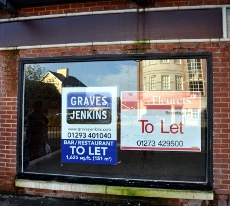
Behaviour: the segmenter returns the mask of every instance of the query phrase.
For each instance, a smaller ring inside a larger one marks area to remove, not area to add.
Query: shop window
[[[157,61],[162,61],[170,63],[159,68],[153,64],[149,65],[144,63],[146,59],[157,58],[152,54],[139,55],[97,56],[59,58],[25,59],[20,59],[19,107],[18,146],[18,178],[22,178],[63,181],[82,183],[116,185],[144,187],[177,188],[191,188],[196,189],[212,187],[212,164],[211,160],[212,138],[212,128],[208,128],[212,123],[212,101],[208,101],[212,94],[211,81],[211,57],[208,53],[201,56],[186,55],[178,57],[174,54],[161,55]],[[177,76],[170,84],[170,76]],[[174,65],[176,60],[180,60],[181,64]],[[207,78],[211,82],[204,82]],[[174,61],[168,61],[174,57]],[[156,87],[159,81],[159,88]]]

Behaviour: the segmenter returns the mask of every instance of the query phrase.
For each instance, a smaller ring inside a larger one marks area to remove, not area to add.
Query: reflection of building
[[[183,68],[185,72],[184,73],[184,84],[185,90],[194,91],[200,91],[202,96],[206,96],[206,60],[202,59],[187,59],[182,61],[184,61],[184,66]]]
[[[142,91],[200,91],[202,96],[206,96],[206,60],[198,59],[163,59],[159,60],[144,60],[139,63],[139,90]]]
[[[182,67],[181,60],[177,59],[164,59],[160,60],[144,60],[140,62],[140,75],[139,90],[142,91],[172,91],[183,90],[182,81]]]
[[[45,83],[50,83],[54,85],[58,90],[61,94],[62,87],[87,87],[83,83],[76,78],[72,76],[69,76],[69,72],[68,68],[61,68],[63,69],[58,69],[57,72],[53,72],[49,71],[42,77],[41,81]]]
[[[200,108],[176,108],[176,105],[168,104],[169,108],[177,109],[182,110],[186,110],[185,114],[190,114],[186,116],[187,121],[192,122],[193,119],[200,118],[199,114],[200,115],[205,117],[206,107],[207,107],[206,96],[206,59],[163,59],[159,60],[144,60],[139,62],[139,90],[142,91],[189,91],[201,91],[201,113],[197,111]],[[151,103],[149,103],[144,105],[148,109],[153,109],[157,107]]]

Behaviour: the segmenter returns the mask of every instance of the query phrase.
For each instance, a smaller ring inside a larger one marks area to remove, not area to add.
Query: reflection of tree
[[[45,74],[45,70],[46,71],[44,67],[43,68],[39,65],[30,65],[26,67],[25,76],[25,80],[32,80],[36,81],[40,80],[43,75]]]
[[[54,85],[50,83],[46,83],[39,81],[44,74],[46,70],[39,65],[34,65],[32,66],[28,66],[25,71],[25,101],[24,106],[25,104],[24,111],[25,116],[26,118],[31,110],[33,102],[37,100],[41,100],[43,102],[45,111],[43,111],[47,113],[46,115],[51,111],[60,112],[61,105],[60,104],[61,100],[61,96],[57,89]],[[48,115],[49,121],[49,125],[55,125],[60,124],[60,117],[58,116],[49,118],[50,115]]]

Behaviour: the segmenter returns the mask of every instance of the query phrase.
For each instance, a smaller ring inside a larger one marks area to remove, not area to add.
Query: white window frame
[[[177,64],[181,64],[181,59],[174,59],[174,63]]]
[[[150,75],[150,90],[156,90],[157,89],[156,86],[156,75],[152,75],[151,77]]]
[[[161,63],[169,63],[169,59],[163,59],[162,58]]]
[[[165,91],[170,90],[170,76],[168,75],[162,75],[161,78],[161,82],[162,90]]]
[[[150,60],[150,65],[156,64],[156,60]]]
[[[178,75],[176,75],[175,78],[176,86],[176,90],[179,91],[183,90],[183,77]]]
[[[147,77],[144,77],[143,80],[143,91],[146,91],[147,89]]]

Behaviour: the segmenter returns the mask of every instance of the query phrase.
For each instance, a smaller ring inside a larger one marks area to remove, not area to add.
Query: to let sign
[[[147,150],[170,151],[186,151],[201,152],[201,97],[200,92],[180,91],[182,92],[150,92],[152,91],[142,92],[134,91],[136,92],[122,92],[121,99],[121,150]]]
[[[117,97],[117,87],[76,87],[72,88],[68,87],[62,89],[62,162],[73,163],[107,164],[117,164]]]

